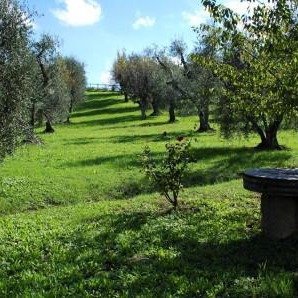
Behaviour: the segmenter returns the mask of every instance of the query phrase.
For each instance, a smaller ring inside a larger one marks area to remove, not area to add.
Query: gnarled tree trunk
[[[205,111],[202,109],[198,109],[199,115],[199,127],[197,131],[198,132],[203,132],[212,131],[214,130],[210,127],[209,120],[209,111]]]
[[[261,139],[261,143],[256,147],[257,149],[268,150],[282,150],[283,148],[279,143],[277,137],[277,133],[279,128],[282,121],[282,119],[280,119],[274,121],[267,126],[266,126],[265,130],[262,130],[258,124],[254,122],[253,124],[253,128],[259,135]]]
[[[175,103],[172,101],[170,101],[169,108],[169,122],[172,123],[176,121],[175,110]]]
[[[66,122],[66,123],[70,123],[70,120],[71,114],[73,110],[73,101],[71,98],[69,109],[68,113],[69,111],[68,116]]]
[[[128,102],[129,101],[128,94],[127,92],[122,93],[124,94],[124,98],[125,102]]]
[[[153,114],[152,112],[150,116],[157,116],[161,115],[161,112],[159,106],[158,100],[154,99],[152,101]]]
[[[50,118],[45,114],[44,114],[46,118],[46,129],[45,127],[44,133],[54,133],[55,131],[53,127],[52,126]]]
[[[141,116],[141,120],[145,120],[147,117],[146,115],[147,101],[146,99],[140,99],[139,105],[140,103]]]

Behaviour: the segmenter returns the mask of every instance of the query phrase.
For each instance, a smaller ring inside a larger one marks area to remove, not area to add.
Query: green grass
[[[185,190],[181,195],[179,211],[169,212],[170,206],[150,185],[142,172],[138,157],[145,145],[149,145],[157,158],[161,157],[166,142],[180,134],[189,135],[196,121],[196,117],[186,117],[173,124],[167,124],[167,115],[141,121],[137,106],[131,103],[124,103],[122,97],[112,92],[89,93],[89,98],[73,115],[71,124],[56,126],[56,132],[51,135],[39,135],[45,141],[42,146],[30,145],[21,148],[1,165],[0,186],[0,297],[7,297],[188,297],[293,297],[298,295],[298,270],[297,237],[282,241],[269,241],[260,234],[260,203],[259,196],[243,189],[240,173],[247,168],[271,166],[286,167],[298,167],[298,140],[296,132],[283,130],[280,134],[280,143],[288,146],[292,150],[263,152],[252,149],[259,139],[224,141],[216,133],[195,135],[196,140],[192,143],[192,155],[196,161],[191,164],[185,182]]]

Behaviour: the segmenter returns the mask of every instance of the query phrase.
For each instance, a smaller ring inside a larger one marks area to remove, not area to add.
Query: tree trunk
[[[277,130],[270,128],[268,128],[265,133],[265,137],[257,147],[258,149],[271,150],[280,150],[283,148],[279,145],[277,137]]]
[[[160,108],[159,110],[159,105],[157,100],[153,100],[152,102],[153,114],[152,112],[150,116],[157,116],[161,115]]]
[[[54,133],[55,130],[54,129],[52,126],[51,122],[47,120],[46,123],[46,127],[44,131],[46,133]]]
[[[71,114],[73,110],[73,101],[71,98],[69,109],[68,117],[67,118],[66,123],[70,123],[70,120]]]
[[[147,102],[146,99],[141,99],[140,102],[141,116],[141,120],[145,120],[147,118],[146,113]]]
[[[169,122],[172,123],[176,121],[175,112],[175,105],[173,101],[170,101],[169,110]]]
[[[54,133],[55,130],[54,129],[52,126],[51,122],[48,116],[45,114],[46,120],[46,127],[44,131],[44,133]]]
[[[210,126],[209,123],[209,112],[207,111],[202,110],[204,109],[200,109],[198,110],[199,114],[199,127],[197,131],[198,132],[205,132],[213,130]]]
[[[124,98],[125,102],[128,102],[129,101],[127,92],[124,92]]]
[[[284,148],[278,144],[277,133],[282,120],[277,120],[273,122],[263,131],[257,124],[253,124],[253,126],[261,138],[261,143],[256,147],[257,149],[266,150],[281,150]]]

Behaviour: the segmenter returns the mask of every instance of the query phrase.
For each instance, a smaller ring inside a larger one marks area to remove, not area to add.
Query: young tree
[[[141,118],[142,120],[146,119],[146,111],[151,103],[152,99],[152,91],[155,85],[154,76],[155,70],[156,72],[157,65],[151,58],[146,55],[133,53],[128,56],[125,64],[124,75],[126,79],[126,89],[129,97],[139,104],[141,112]]]
[[[1,0],[0,5],[0,159],[4,158],[6,154],[12,153],[15,148],[21,141],[28,130],[27,107],[32,95],[30,66],[32,61],[30,57],[29,40],[31,32],[30,27],[30,17],[26,9],[22,7],[18,1],[12,0]]]
[[[68,112],[68,114],[66,122],[69,123],[70,121],[70,116],[74,109],[76,105],[84,100],[84,94],[86,87],[86,76],[84,66],[84,64],[79,62],[75,58],[71,57],[62,57],[59,61],[61,64],[62,71],[62,75],[66,84],[70,97]]]
[[[220,102],[220,110],[221,114],[220,121],[222,131],[228,136],[237,131],[245,132],[252,130],[260,136],[261,142],[257,147],[268,149],[281,149],[277,137],[278,130],[283,121],[297,115],[298,107],[297,95],[298,51],[297,1],[279,0],[268,5],[257,3],[253,9],[245,15],[239,16],[231,10],[221,5],[217,5],[215,1],[206,1],[202,2],[211,13],[213,18],[219,25],[217,29],[217,38],[212,39],[221,55],[221,59],[210,59],[201,55],[195,55],[194,60],[211,69],[224,85],[222,98]],[[202,27],[208,34],[215,29],[208,26]]]
[[[182,71],[180,66],[167,56],[165,55],[163,50],[158,52],[156,48],[153,55],[156,60],[164,73],[163,74],[164,80],[164,84],[160,87],[164,90],[160,92],[163,96],[160,97],[160,101],[168,103],[169,113],[169,122],[172,123],[176,121],[176,114],[177,102],[179,101],[188,94],[184,90],[181,85],[184,85],[180,82],[184,81],[183,71]]]
[[[46,124],[45,133],[51,133],[55,131],[52,125],[53,122],[62,121],[67,117],[69,106],[69,102],[71,101],[66,82],[63,76],[63,65],[57,52],[57,41],[52,37],[48,35],[43,35],[38,42],[33,43],[33,51],[36,58],[36,62],[39,70],[36,83],[39,89],[39,97],[33,104],[38,103],[38,109],[42,112],[46,119]]]

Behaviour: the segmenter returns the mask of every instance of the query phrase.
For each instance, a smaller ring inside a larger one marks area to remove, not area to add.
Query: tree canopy
[[[42,34],[39,40],[35,41],[32,32],[33,14],[19,0],[2,0],[0,4],[0,159],[4,158],[6,154],[12,153],[17,146],[24,141],[34,141],[34,128],[37,113],[46,117],[46,132],[53,132],[52,122],[65,121],[76,103],[82,100],[86,82],[84,65],[72,58],[62,58],[58,51],[58,42],[56,38],[46,34]]]
[[[277,137],[277,132],[282,122],[297,115],[298,102],[297,98],[298,42],[297,35],[298,31],[297,20],[297,1],[282,1],[273,2],[269,5],[259,4],[246,14],[241,16],[237,14],[230,9],[218,4],[214,1],[201,1],[210,12],[217,26],[204,25],[201,28],[220,54],[217,59],[201,55],[194,55],[193,60],[200,64],[210,68],[215,76],[219,78],[223,84],[222,95],[220,102],[220,122],[223,133],[227,136],[236,131],[248,132],[252,130],[259,134],[261,139],[260,148],[281,149]]]
[[[0,5],[0,157],[3,158],[7,153],[11,153],[20,142],[28,130],[27,119],[27,112],[28,104],[32,95],[32,91],[30,66],[32,62],[30,54],[30,30],[29,13],[21,7],[17,1],[5,0],[1,0]]]

